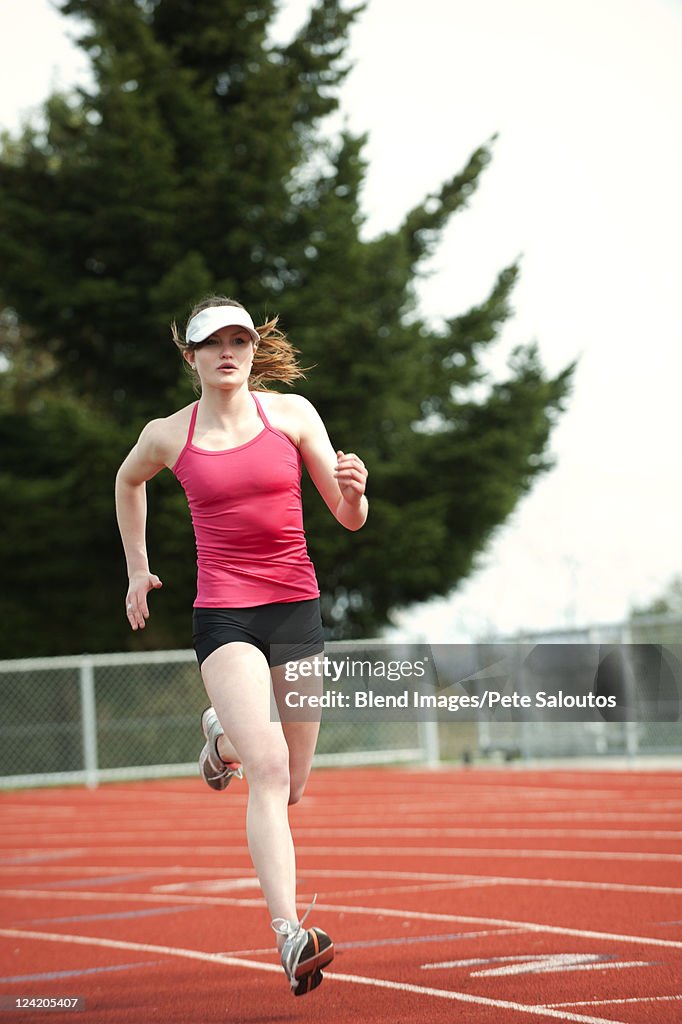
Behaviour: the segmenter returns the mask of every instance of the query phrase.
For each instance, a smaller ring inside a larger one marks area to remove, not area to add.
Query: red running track
[[[673,1024],[682,1020],[682,773],[501,770],[356,770],[316,772],[303,802],[290,810],[297,849],[301,913],[316,891],[319,902],[309,920],[330,932],[338,950],[321,988],[301,999],[292,998],[275,952],[268,917],[250,866],[244,831],[247,784],[235,782],[225,794],[213,793],[194,780],[104,786],[95,792],[67,789],[14,792],[0,797],[0,1006],[17,997],[83,997],[84,1012],[3,1011],[0,1020],[119,1024],[243,1024],[334,1019],[334,1024],[357,1022],[502,1024],[559,1021]]]

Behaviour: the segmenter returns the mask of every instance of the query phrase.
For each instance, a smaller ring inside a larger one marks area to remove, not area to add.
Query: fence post
[[[629,766],[633,767],[639,753],[639,724],[637,719],[628,718],[625,723],[625,737],[626,755]],[[637,714],[638,709],[637,692],[637,686],[638,682],[634,674],[630,658],[625,659],[628,665],[629,671],[627,679],[628,715]],[[621,646],[631,646],[633,641],[630,622],[624,622],[620,628],[620,640]]]
[[[98,787],[98,764],[97,731],[94,674],[92,658],[86,655],[81,659],[80,674],[80,689],[82,734],[85,780],[86,785],[90,790]]]
[[[429,768],[435,768],[439,766],[440,760],[439,724],[437,720],[426,720],[418,719],[418,729],[419,741],[425,760],[425,766]]]

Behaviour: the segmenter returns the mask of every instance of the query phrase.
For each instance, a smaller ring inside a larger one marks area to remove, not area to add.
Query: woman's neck
[[[254,402],[248,389],[248,385],[244,384],[235,389],[208,388],[203,391],[199,400],[200,409],[203,414],[203,418],[217,422],[235,421],[241,418],[255,408]]]

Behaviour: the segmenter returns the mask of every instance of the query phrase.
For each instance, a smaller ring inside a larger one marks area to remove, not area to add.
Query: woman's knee
[[[274,750],[260,752],[252,757],[243,759],[243,765],[250,786],[259,785],[265,786],[270,789],[290,789],[290,780],[288,758],[288,753],[286,749],[282,751]]]

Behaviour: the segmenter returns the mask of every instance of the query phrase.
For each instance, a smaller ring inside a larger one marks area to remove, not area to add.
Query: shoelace
[[[271,922],[271,928],[277,933],[289,937],[298,933],[302,928],[305,921],[309,915],[317,899],[317,894],[314,894],[313,898],[303,917],[299,921],[294,924],[288,919],[280,918],[273,919]]]
[[[224,778],[228,775],[234,775],[241,780],[243,774],[241,766],[235,768],[225,764],[225,767],[215,775],[205,776],[212,781],[215,781]]]

